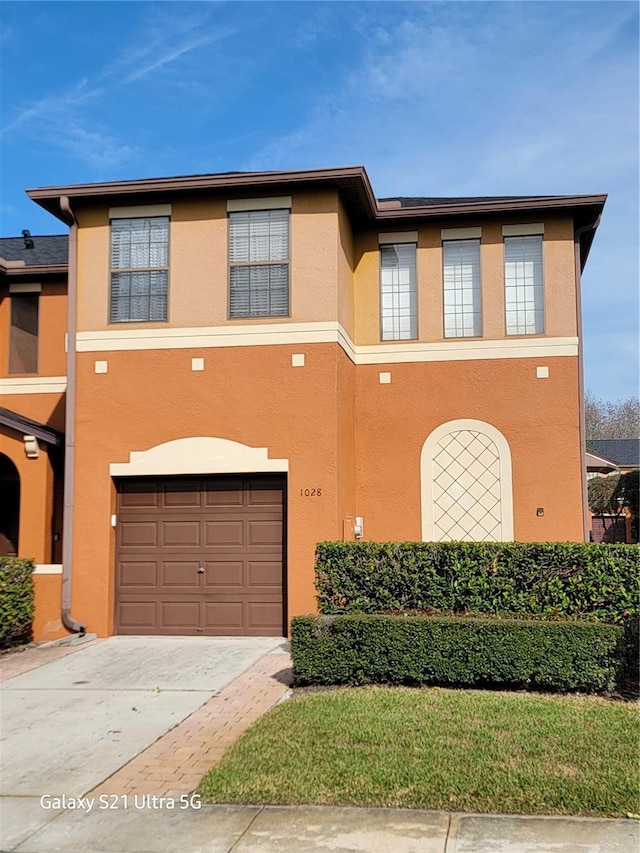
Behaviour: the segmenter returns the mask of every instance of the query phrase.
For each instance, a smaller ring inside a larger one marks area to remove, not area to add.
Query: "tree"
[[[637,396],[614,402],[606,401],[596,397],[592,392],[586,392],[585,400],[586,439],[627,439],[640,437],[640,401]]]

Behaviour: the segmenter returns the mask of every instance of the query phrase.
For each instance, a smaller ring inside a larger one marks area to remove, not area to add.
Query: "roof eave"
[[[66,221],[60,205],[61,196],[74,200],[83,200],[131,196],[164,195],[179,192],[195,192],[208,189],[213,190],[233,189],[241,192],[284,186],[294,187],[307,184],[334,185],[339,189],[346,190],[355,187],[362,209],[360,214],[373,218],[378,207],[364,166],[350,166],[327,169],[243,173],[230,175],[192,176],[138,180],[27,189],[26,193],[30,198],[62,221]]]

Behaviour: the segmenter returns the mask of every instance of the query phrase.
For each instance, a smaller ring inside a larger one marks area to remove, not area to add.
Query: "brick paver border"
[[[289,654],[279,652],[267,654],[196,711],[90,792],[89,797],[104,794],[149,794],[174,798],[192,792],[209,769],[219,762],[226,749],[251,725],[282,698],[291,684],[291,663]]]

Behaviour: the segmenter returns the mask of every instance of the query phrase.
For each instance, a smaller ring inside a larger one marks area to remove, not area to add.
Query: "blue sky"
[[[364,2],[2,2],[0,30],[2,74],[0,231],[4,237],[28,228],[34,233],[62,233],[65,228],[26,198],[25,187],[144,177],[238,170],[286,169],[364,164],[377,195],[467,195],[609,193],[609,198],[583,280],[587,388],[611,401],[638,394],[639,244],[638,200],[638,5],[634,2]]]

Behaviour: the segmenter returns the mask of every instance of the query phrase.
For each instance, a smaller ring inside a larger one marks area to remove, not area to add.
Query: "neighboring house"
[[[65,337],[67,328],[67,271],[68,235],[31,237],[26,231],[22,238],[0,238],[0,420],[0,555],[19,555],[34,558],[37,564],[36,586],[38,603],[34,631],[37,637],[46,637],[60,629],[60,574],[63,516],[63,473],[66,373]]]
[[[70,227],[65,502],[62,573],[36,576],[41,639],[61,634],[59,600],[66,626],[108,634],[282,634],[292,615],[315,610],[313,551],[318,540],[361,537],[376,540],[583,540],[586,534],[579,298],[580,278],[605,201],[605,195],[442,199],[420,197],[376,200],[363,167],[302,171],[194,176],[36,189],[27,195]],[[0,381],[2,407],[56,430],[63,426],[52,418],[64,379],[59,361],[43,354],[37,370]],[[2,451],[21,477],[18,553],[47,561],[25,531],[26,519],[40,526],[43,543],[51,520],[44,497],[37,519],[28,502],[46,492],[46,479],[32,483],[30,466],[44,461],[24,458],[22,426],[8,426]],[[546,465],[550,445],[563,461],[562,489]],[[63,348],[63,323],[39,329]],[[39,278],[43,318],[48,290],[44,273]],[[10,307],[2,304],[2,328],[9,328]],[[3,304],[17,293],[5,286]]]
[[[615,467],[621,474],[640,469],[640,439],[618,439],[596,440],[591,439],[587,443],[588,451],[613,463]]]
[[[621,475],[640,470],[640,439],[618,439],[596,440],[591,439],[587,443],[587,478],[615,473]],[[597,542],[615,542],[630,543],[635,541],[632,522],[632,515],[626,508],[622,508],[617,515],[606,514],[602,515],[590,514],[591,538]]]

